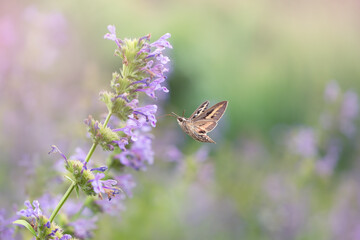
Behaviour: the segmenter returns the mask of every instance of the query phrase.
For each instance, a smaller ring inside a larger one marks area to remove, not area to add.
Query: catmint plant
[[[121,39],[117,37],[114,26],[108,26],[109,33],[105,34],[104,38],[115,42],[116,46],[115,55],[121,59],[122,63],[119,72],[114,72],[110,83],[111,91],[100,91],[100,100],[105,103],[107,110],[107,115],[104,121],[98,120],[91,116],[84,120],[93,144],[87,154],[78,149],[75,155],[68,157],[56,146],[52,145],[49,153],[57,153],[62,157],[66,178],[70,181],[70,185],[65,193],[55,205],[48,194],[41,198],[44,200],[25,201],[25,208],[16,213],[22,218],[13,222],[27,228],[37,240],[53,239],[64,240],[80,238],[87,238],[92,236],[91,230],[96,229],[97,213],[113,213],[125,209],[121,201],[127,196],[132,197],[132,188],[136,185],[132,175],[128,173],[124,173],[124,169],[129,168],[137,170],[145,170],[147,166],[152,164],[154,160],[154,153],[152,147],[153,137],[150,133],[151,128],[156,127],[156,119],[157,105],[147,105],[139,99],[140,95],[146,95],[156,100],[156,91],[169,92],[164,85],[166,78],[165,73],[169,71],[166,65],[170,60],[163,52],[167,48],[173,48],[167,40],[170,36],[169,32],[150,44],[150,35],[135,39]],[[100,166],[94,166],[90,160],[97,147],[101,147],[105,151],[112,152],[106,161]],[[80,199],[80,204],[73,202],[69,197],[74,190]],[[68,213],[58,219],[58,226],[54,221],[60,212]],[[87,217],[81,217],[84,210],[88,210]],[[79,197],[80,192],[86,195],[86,199]],[[54,209],[50,215],[45,214],[52,208]],[[67,206],[75,206],[70,210]]]

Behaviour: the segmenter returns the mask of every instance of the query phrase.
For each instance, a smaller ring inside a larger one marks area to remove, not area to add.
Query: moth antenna
[[[182,118],[183,116],[184,118],[185,112],[185,110],[183,110]]]
[[[165,114],[158,117],[161,118],[166,116],[175,117],[177,118],[178,116],[174,113],[173,112],[170,114]]]
[[[181,117],[179,116],[173,112],[169,115],[176,117],[177,118],[178,118]]]

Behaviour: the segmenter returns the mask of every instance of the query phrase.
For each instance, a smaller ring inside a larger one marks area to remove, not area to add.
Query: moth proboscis
[[[194,139],[200,142],[205,142],[216,143],[206,134],[211,131],[216,127],[218,122],[223,115],[227,107],[228,101],[222,101],[207,109],[210,101],[206,101],[200,105],[189,118],[181,117],[176,114],[172,112],[172,113],[177,119],[178,123],[184,132]]]

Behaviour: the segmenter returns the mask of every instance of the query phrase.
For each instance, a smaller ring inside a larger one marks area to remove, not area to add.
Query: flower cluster
[[[158,109],[157,105],[145,105],[140,103],[139,98],[141,92],[155,100],[157,91],[169,92],[164,85],[166,78],[165,73],[169,71],[166,65],[170,60],[163,52],[167,48],[173,48],[167,40],[171,34],[166,34],[150,44],[150,34],[138,39],[119,39],[116,35],[115,26],[108,26],[109,33],[105,34],[104,38],[114,41],[116,45],[115,55],[121,58],[122,64],[119,72],[113,73],[110,83],[111,91],[100,91],[100,100],[105,103],[108,113],[104,122],[97,120],[90,116],[84,121],[87,126],[93,144],[88,154],[79,151],[68,159],[56,146],[52,145],[50,153],[59,153],[65,162],[66,176],[72,183],[68,190],[62,198],[50,218],[45,217],[42,213],[39,202],[35,200],[32,206],[29,201],[24,202],[27,208],[17,212],[22,216],[28,218],[27,222],[20,223],[29,229],[35,237],[42,239],[59,239],[63,240],[72,239],[70,235],[62,233],[64,232],[72,234],[77,237],[83,239],[91,236],[91,230],[95,229],[98,211],[114,214],[114,209],[124,210],[124,206],[121,201],[127,196],[132,197],[132,188],[136,185],[131,174],[123,172],[128,167],[137,170],[145,170],[147,165],[154,162],[154,153],[152,147],[152,135],[148,132],[155,126],[157,121],[155,115]],[[87,199],[77,211],[61,218],[63,230],[52,222],[60,209],[74,189],[78,195],[80,190],[87,195]],[[107,166],[93,166],[89,161],[97,146],[101,146],[103,150],[113,152],[106,162]],[[84,211],[90,212],[87,218],[79,218]],[[103,200],[102,194],[106,194],[108,198]],[[82,225],[90,226],[88,229]]]
[[[336,81],[332,81],[327,84],[324,94],[325,107],[320,116],[319,127],[316,132],[315,128],[307,126],[303,126],[296,129],[292,129],[286,140],[291,152],[305,159],[315,160],[315,169],[317,173],[324,176],[331,175],[338,164],[345,145],[352,146],[350,143],[356,142],[354,138],[356,137],[357,129],[356,127],[359,116],[359,102],[357,94],[354,91],[350,90],[343,92]],[[348,154],[352,151],[351,148],[347,149]]]
[[[48,218],[42,214],[40,207],[40,203],[36,200],[31,204],[29,200],[24,203],[27,208],[20,210],[17,214],[26,218],[30,220],[32,226],[33,232],[32,230],[33,235],[37,238],[46,240],[50,239],[63,240],[68,240],[75,239],[71,235],[67,234],[63,234],[63,230],[58,226],[50,222]],[[27,227],[30,231],[29,227],[28,222],[24,222],[20,220],[14,222],[21,225]]]

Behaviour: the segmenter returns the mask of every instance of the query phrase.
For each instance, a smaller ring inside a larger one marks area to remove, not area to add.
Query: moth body
[[[181,117],[173,113],[177,117],[177,121],[180,126],[184,132],[194,139],[200,142],[205,142],[216,143],[206,134],[211,131],[216,127],[217,123],[223,115],[226,109],[228,101],[223,101],[216,104],[208,109],[209,101],[205,101],[205,102],[201,104],[189,118]]]

